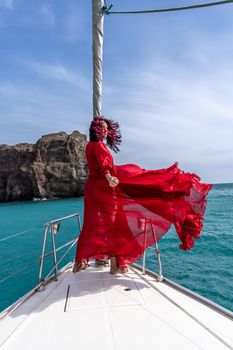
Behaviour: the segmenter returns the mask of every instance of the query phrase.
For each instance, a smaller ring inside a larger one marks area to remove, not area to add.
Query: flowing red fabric
[[[84,223],[77,246],[76,261],[80,262],[85,259],[95,258],[100,259],[116,256],[118,264],[122,266],[133,262],[140,258],[146,248],[160,239],[169,229],[173,223],[181,242],[180,249],[188,250],[194,246],[194,238],[199,238],[202,227],[202,222],[206,207],[206,196],[213,185],[201,183],[197,175],[183,172],[178,167],[177,162],[168,168],[159,170],[145,170],[134,164],[128,164],[114,167],[112,156],[102,141],[87,143],[86,154],[89,172],[89,176],[85,184],[84,197]],[[107,173],[117,177],[120,185],[114,188],[110,187],[105,177]]]

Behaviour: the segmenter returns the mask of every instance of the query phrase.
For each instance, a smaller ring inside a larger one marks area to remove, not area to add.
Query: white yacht
[[[46,224],[39,271],[39,282],[36,287],[0,314],[0,346],[2,350],[39,349],[51,347],[57,350],[62,349],[77,348],[81,350],[105,349],[110,350],[169,349],[190,350],[194,349],[216,350],[233,349],[233,313],[207,299],[200,296],[163,277],[159,250],[157,245],[153,248],[158,261],[159,271],[158,275],[146,269],[145,262],[145,253],[143,257],[143,266],[132,265],[127,273],[114,275],[110,275],[108,266],[95,267],[95,263],[91,262],[88,268],[77,273],[72,272],[73,263],[71,262],[58,271],[58,266],[70,250],[76,243],[78,238],[57,248],[55,238],[58,233],[61,222],[76,216],[81,230],[80,219],[78,213],[70,216],[52,221]],[[54,265],[47,275],[43,278],[43,267],[45,258],[52,254],[54,259]],[[45,250],[47,238],[51,234],[54,249],[45,255]],[[57,251],[64,247],[68,247],[62,257],[57,262]]]
[[[127,273],[114,275],[109,274],[109,267],[96,267],[93,261],[88,268],[77,273],[72,273],[72,262],[59,270],[58,267],[66,255],[77,242],[77,238],[61,247],[56,247],[55,237],[58,233],[61,222],[77,215],[80,230],[81,228],[79,214],[74,215],[49,222],[46,226],[42,251],[40,261],[39,282],[32,290],[0,314],[0,346],[2,350],[40,350],[46,348],[58,349],[103,350],[140,350],[144,349],[169,350],[177,349],[182,350],[224,350],[233,349],[233,313],[163,277],[159,251],[157,243],[154,248],[159,268],[158,275],[146,269],[144,253],[142,267],[131,265]],[[93,6],[93,50],[94,65],[93,115],[101,115],[102,50],[103,0],[92,0]],[[52,253],[54,258],[54,265],[49,273],[44,277],[44,259]],[[53,248],[52,252],[45,254],[47,236],[52,235]],[[57,261],[57,251],[65,247],[69,247],[61,259]]]

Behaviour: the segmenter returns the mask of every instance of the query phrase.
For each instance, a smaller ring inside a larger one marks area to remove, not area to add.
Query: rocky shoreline
[[[34,144],[21,143],[14,146],[0,145],[0,202],[14,201],[19,200],[44,199],[72,197],[82,196],[84,184],[87,177],[87,165],[85,155],[86,136],[75,130],[71,135],[61,132],[45,135],[43,136]]]

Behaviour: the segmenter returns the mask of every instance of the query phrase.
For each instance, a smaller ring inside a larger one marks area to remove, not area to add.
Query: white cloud
[[[167,60],[164,64],[153,56],[148,57],[136,68],[127,66],[127,70],[122,71],[120,77],[115,77],[114,84],[110,83],[110,88],[105,89],[105,110],[110,117],[119,121],[122,127],[124,142],[122,146],[122,150],[116,158],[118,163],[127,162],[137,163],[147,168],[155,168],[166,167],[177,160],[184,170],[199,173],[206,181],[221,182],[225,176],[225,181],[232,181],[233,167],[233,141],[232,137],[233,121],[232,63],[226,59],[218,65],[212,61],[211,55],[207,55],[203,64],[209,69],[202,69],[193,60],[191,69],[182,63]],[[227,173],[224,169],[228,163]]]
[[[14,10],[14,0],[0,0],[0,8],[5,8],[9,10]]]
[[[65,31],[64,35],[66,40],[69,41],[76,41],[80,35],[78,23],[77,19],[77,15],[74,14],[76,13],[71,13],[67,16],[65,24]]]
[[[232,63],[233,51],[230,44],[233,30],[230,8],[225,21],[223,11],[208,12],[208,18],[201,12],[190,12],[185,15],[179,14],[159,16],[135,17],[113,17],[106,19],[105,43],[104,47],[103,112],[106,116],[118,120],[122,128],[123,140],[121,151],[116,157],[117,163],[132,162],[137,163],[147,168],[156,168],[165,167],[177,160],[185,170],[197,172],[208,181],[219,182],[233,181],[233,143],[232,139],[233,121],[233,91],[232,86],[233,76]],[[31,131],[17,135],[19,141],[27,140],[35,134],[38,139],[42,133],[63,130],[68,132],[81,127],[83,132],[87,132],[91,116],[91,90],[90,65],[82,63],[90,59],[91,35],[91,20],[88,2],[79,2],[72,0],[56,7],[57,18],[53,13],[54,9],[43,0],[40,15],[37,19],[30,13],[38,13],[38,6],[33,2],[32,10],[21,11],[26,24],[35,27],[35,23],[41,27],[42,22],[52,26],[56,25],[55,40],[59,40],[61,47],[51,45],[51,51],[46,52],[47,57],[62,57],[64,62],[44,63],[45,51],[42,57],[37,51],[36,62],[17,62],[24,66],[15,77],[15,85],[13,74],[8,73],[12,78],[12,84],[0,85],[1,114],[10,119],[1,121],[5,126],[0,128],[3,138],[7,139],[6,123],[10,129],[10,120],[15,123],[14,129],[18,130],[18,125],[31,126]],[[36,35],[46,35],[47,31],[34,31],[35,41],[39,38],[47,43],[47,39]],[[0,0],[0,5],[16,7],[16,2]],[[14,57],[20,57],[23,53],[15,50]],[[25,42],[26,54],[32,49]],[[72,52],[68,63],[64,60]],[[83,69],[77,68],[80,63]],[[61,39],[68,41],[64,43]]]
[[[53,65],[41,63],[32,63],[31,66],[33,68],[40,74],[44,76],[45,77],[68,82],[74,84],[76,83],[76,79],[75,75],[66,68],[64,66],[57,64]]]
[[[40,9],[40,14],[42,17],[45,23],[50,26],[53,27],[55,23],[55,15],[53,10],[51,4],[47,3],[43,3]]]
[[[22,63],[26,67],[36,72],[40,76],[52,82],[58,81],[63,82],[69,85],[74,88],[74,87],[80,91],[85,93],[90,90],[90,82],[80,71],[72,70],[64,65],[60,64],[51,64],[40,62],[34,62],[19,60],[18,62]]]
[[[75,1],[70,0],[66,7],[61,20],[62,27],[61,37],[66,41],[70,43],[76,42],[79,40],[86,39],[86,35],[88,31],[91,27],[91,23],[89,21],[90,17],[85,15],[88,13],[88,7],[91,5],[87,2]]]
[[[12,84],[8,83],[0,85],[1,116],[0,125],[1,143],[14,144],[22,142],[34,142],[44,134],[52,132],[57,132],[62,130],[69,133],[74,130],[78,130],[85,133],[88,126],[84,117],[87,113],[87,106],[91,103],[84,97],[80,97],[73,88],[65,92],[63,88],[52,87],[31,82],[23,82],[25,83]]]

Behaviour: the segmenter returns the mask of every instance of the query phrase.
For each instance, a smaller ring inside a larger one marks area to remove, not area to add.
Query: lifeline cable
[[[43,225],[41,225],[21,232],[5,237],[0,239],[0,242],[5,241],[9,239],[13,238],[17,236],[23,235],[25,233],[33,231],[37,229],[41,226]]]
[[[207,326],[197,318],[189,312],[183,307],[178,303],[168,296],[153,284],[144,277],[137,271],[131,266],[128,267],[140,278],[155,290],[166,299],[178,308],[188,316],[196,322],[208,332],[211,334],[219,341],[228,348],[228,349],[233,350],[233,347],[228,343],[220,336],[215,332],[213,331]]]

